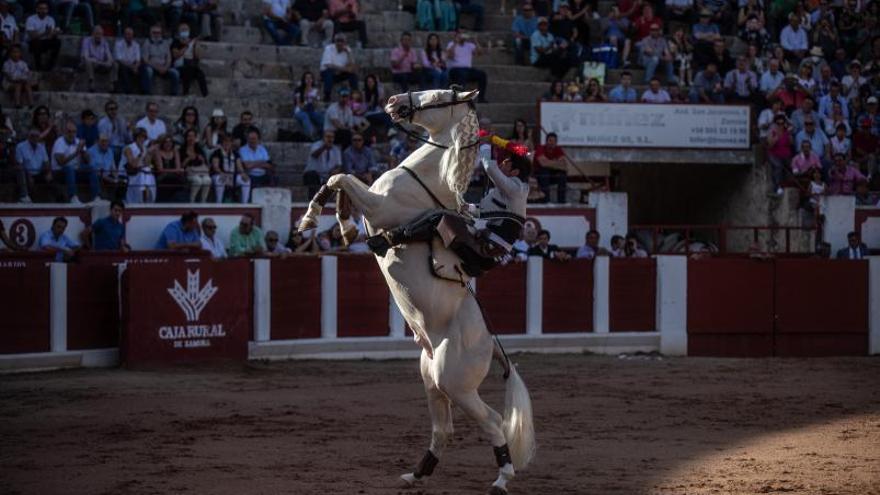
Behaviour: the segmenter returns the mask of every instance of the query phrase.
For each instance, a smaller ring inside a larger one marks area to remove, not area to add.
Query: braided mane
[[[473,145],[479,129],[479,123],[476,112],[473,108],[469,108],[467,113],[462,120],[451,129],[452,143],[442,156],[440,164],[440,172],[442,180],[455,195],[458,206],[464,205],[463,197],[467,190],[476,162],[478,147]]]

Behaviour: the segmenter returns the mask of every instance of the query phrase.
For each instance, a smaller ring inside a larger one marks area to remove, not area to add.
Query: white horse
[[[534,456],[535,446],[531,402],[527,388],[488,331],[478,303],[462,282],[435,277],[429,262],[431,255],[448,267],[457,263],[457,257],[435,239],[434,244],[414,243],[395,247],[377,261],[398,306],[422,348],[420,368],[426,391],[433,425],[430,448],[414,472],[400,476],[410,485],[421,482],[432,472],[453,432],[452,406],[456,405],[479,424],[491,440],[499,470],[498,476],[489,490],[489,494],[505,494],[516,469],[525,468]],[[385,109],[396,123],[406,118],[412,123],[427,130],[431,141],[419,147],[399,167],[382,174],[370,188],[352,175],[339,174],[331,177],[327,183],[328,189],[343,192],[362,213],[371,234],[403,225],[428,210],[444,207],[454,209],[460,207],[476,162],[477,118],[473,100],[478,92],[459,93],[454,90],[434,90],[391,96]],[[480,398],[478,388],[488,373],[494,355],[501,358],[508,374],[503,418]],[[313,200],[300,225],[300,230],[315,227],[322,200]],[[337,213],[343,232],[352,233],[353,224],[339,208]]]

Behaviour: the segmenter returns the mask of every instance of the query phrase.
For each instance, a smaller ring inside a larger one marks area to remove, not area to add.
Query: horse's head
[[[430,132],[436,132],[460,121],[473,106],[478,90],[462,92],[451,89],[449,90],[431,90],[399,94],[390,97],[385,107],[385,111],[389,114],[394,122],[406,121],[424,128]]]

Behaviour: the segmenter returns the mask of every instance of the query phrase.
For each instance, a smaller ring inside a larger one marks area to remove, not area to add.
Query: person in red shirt
[[[852,142],[852,156],[854,160],[863,174],[871,177],[870,189],[875,190],[880,189],[880,170],[878,170],[878,164],[877,155],[880,148],[880,141],[871,131],[873,122],[869,119],[861,119],[859,122],[859,128],[853,133]]]
[[[663,25],[663,20],[660,18],[655,16],[653,7],[649,4],[645,4],[642,10],[642,15],[637,18],[634,22],[635,36],[635,41],[638,42],[650,35],[652,25],[658,26],[662,33]]]
[[[557,145],[558,136],[552,132],[547,134],[545,144],[536,146],[533,167],[540,188],[544,194],[544,202],[549,201],[550,193],[550,186],[554,184],[557,186],[557,203],[566,203],[567,181],[567,169],[571,160],[567,157],[563,149]]]

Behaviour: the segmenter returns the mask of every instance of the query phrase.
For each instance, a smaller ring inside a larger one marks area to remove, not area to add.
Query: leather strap
[[[405,170],[409,175],[415,179],[418,183],[427,193],[439,208],[446,210],[451,210],[445,206],[420,178],[415,171],[406,166],[398,166]]]

